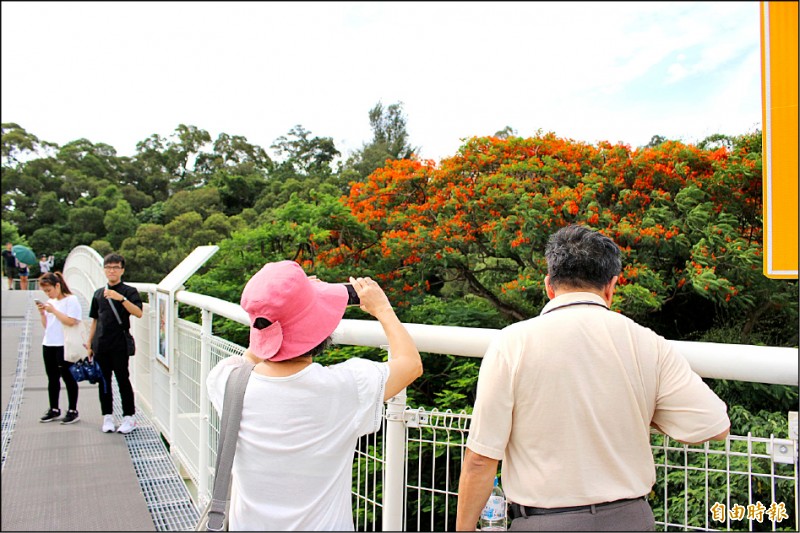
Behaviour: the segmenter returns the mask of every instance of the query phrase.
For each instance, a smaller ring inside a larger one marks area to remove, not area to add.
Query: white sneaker
[[[115,430],[113,415],[104,415],[102,429],[103,432],[114,432]]]
[[[133,416],[124,416],[122,423],[117,430],[117,432],[125,434],[129,433],[134,430],[136,426],[135,421]]]

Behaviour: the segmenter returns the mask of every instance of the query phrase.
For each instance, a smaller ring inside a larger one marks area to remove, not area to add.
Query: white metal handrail
[[[688,361],[695,372],[706,378],[720,379],[788,385],[798,385],[798,349],[794,348],[682,341],[671,341]],[[406,323],[405,325],[421,352],[482,358],[488,345],[499,330],[486,328],[474,328]],[[387,339],[378,321],[344,319],[333,334],[333,343],[377,347],[387,344]],[[205,295],[181,291],[176,294],[176,300],[247,325],[249,316],[239,305]]]
[[[130,320],[138,349],[132,374],[138,404],[150,417],[169,443],[172,455],[198,489],[199,504],[205,504],[210,494],[219,424],[218,416],[207,400],[205,384],[209,369],[225,356],[243,353],[243,348],[211,334],[215,315],[248,325],[248,315],[239,305],[209,296],[181,290],[175,293],[176,302],[200,310],[200,325],[181,319],[174,321],[173,329],[167,333],[174,347],[169,368],[157,360],[150,346],[157,346],[157,330],[155,307],[156,289],[155,283],[128,283],[148,296],[143,318]],[[376,437],[366,450],[358,450],[358,468],[366,467],[364,478],[369,494],[357,493],[356,510],[363,514],[363,523],[359,520],[359,528],[367,530],[370,517],[375,520],[376,509],[380,509],[383,530],[404,530],[407,516],[407,493],[410,488],[406,461],[409,450],[408,428],[423,427],[431,416],[407,407],[404,394],[389,401],[380,438]],[[797,385],[798,349],[786,348],[674,341],[694,370],[704,377],[792,385]],[[405,324],[421,352],[480,358],[498,330],[415,324]],[[77,247],[67,260],[64,271],[71,289],[89,300],[94,290],[105,283],[101,257],[89,247]],[[343,320],[333,335],[334,342],[341,344],[380,347],[388,343],[379,322],[372,320]],[[470,416],[463,414],[444,418],[463,420],[457,427],[462,448]],[[446,497],[454,496],[453,492],[443,491]],[[797,456],[796,439],[792,453]],[[396,472],[406,472],[405,479]],[[795,501],[795,516],[799,504]]]

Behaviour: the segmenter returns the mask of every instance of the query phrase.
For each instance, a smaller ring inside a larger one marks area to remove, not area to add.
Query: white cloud
[[[691,73],[683,64],[679,63],[674,63],[669,66],[667,71],[668,73],[667,83],[674,83],[683,79],[687,77]]]
[[[2,120],[16,122],[41,138],[62,144],[83,137],[113,145],[121,155],[132,155],[137,143],[155,132],[168,137],[179,123],[192,124],[216,136],[222,132],[243,136],[265,148],[298,123],[316,135],[332,137],[343,154],[356,149],[371,138],[366,112],[376,103],[404,102],[412,144],[422,146],[422,156],[437,159],[454,154],[464,137],[491,134],[509,124],[525,136],[541,129],[588,142],[606,139],[637,145],[646,143],[653,133],[675,131],[692,138],[698,129],[722,124],[728,133],[748,132],[760,117],[760,67],[751,60],[759,49],[758,3],[480,2],[237,2],[157,3],[3,2],[2,7]],[[720,95],[736,104],[727,107],[718,102]]]

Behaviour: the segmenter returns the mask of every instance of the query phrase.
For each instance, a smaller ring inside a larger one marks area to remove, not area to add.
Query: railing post
[[[405,496],[405,428],[404,415],[406,404],[406,388],[387,401],[386,420],[386,430],[384,443],[385,455],[385,463],[383,489],[382,531],[403,531],[403,516]],[[388,358],[391,359],[391,351]]]
[[[213,315],[211,311],[203,308],[202,312],[200,341],[201,343],[199,384],[200,388],[199,405],[200,413],[199,426],[199,461],[198,498],[199,502],[206,502],[209,489],[209,477],[208,473],[209,457],[209,432],[210,426],[208,401],[206,381],[210,368],[210,359],[211,355],[210,342],[212,334],[212,325]]]
[[[170,351],[168,377],[169,375],[169,417],[168,421],[169,439],[172,442],[178,442],[177,432],[178,392],[179,358],[174,355],[178,352],[174,346],[178,339],[177,330],[176,332],[178,320],[173,318],[167,325],[168,330],[166,338],[171,339],[168,344],[168,351]],[[172,317],[177,317],[177,303],[175,303],[172,313]]]
[[[139,360],[132,357],[129,360],[129,373],[130,381],[134,389],[134,392],[138,394],[137,380],[139,374],[137,361]],[[141,320],[147,324],[147,332],[151,333],[151,317],[149,307],[148,308],[148,312],[143,314]],[[136,341],[137,335],[133,334],[138,330],[141,330],[141,325],[137,322],[137,328],[134,328],[132,320],[130,329],[131,334]],[[142,355],[142,348],[144,344],[141,339],[136,343],[136,354]]]

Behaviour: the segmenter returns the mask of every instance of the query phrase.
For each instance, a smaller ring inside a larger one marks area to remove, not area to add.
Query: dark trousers
[[[134,395],[129,373],[129,356],[123,353],[119,354],[111,354],[95,355],[103,373],[107,386],[105,390],[100,383],[98,387],[102,415],[113,414],[113,398],[111,377],[113,372],[116,378],[121,400],[123,411],[123,416],[131,416],[135,415]]]
[[[654,515],[647,501],[642,499],[624,501],[599,507],[594,506],[585,510],[539,515],[522,516],[514,519],[509,527],[509,531],[653,531],[655,527]]]
[[[62,378],[66,386],[68,399],[68,410],[77,410],[78,392],[78,385],[69,370],[72,363],[64,361],[64,350],[63,346],[49,346],[43,345],[43,357],[46,374],[48,378],[48,392],[50,407],[52,409],[59,409],[59,400]]]

